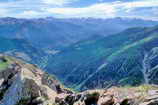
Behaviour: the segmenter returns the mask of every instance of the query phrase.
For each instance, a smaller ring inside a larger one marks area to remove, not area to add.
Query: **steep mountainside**
[[[113,87],[109,89],[93,90],[88,90],[84,92],[78,93],[65,88],[64,87],[56,78],[44,72],[33,65],[29,64],[26,63],[20,60],[10,57],[2,55],[0,55],[0,105],[157,105],[158,103],[158,87],[156,86],[144,85],[137,87]]]
[[[58,53],[53,56],[49,60],[50,65],[47,66],[48,72],[54,74],[62,81],[67,85],[76,89],[81,90],[90,89],[95,88],[110,87],[114,85],[134,85],[132,86],[139,85],[144,83],[151,84],[158,84],[158,46],[158,26],[150,28],[131,28],[124,31],[118,34],[95,40],[95,39],[92,40],[82,41],[71,46]]]
[[[106,19],[90,19],[92,18],[86,19],[59,19],[52,18],[38,19],[28,19],[30,20],[25,19],[5,18],[1,18],[0,21],[0,35],[1,37],[10,38],[18,38],[27,40],[32,44],[37,47],[56,48],[70,45],[70,44],[93,37],[102,36],[108,36],[106,35],[117,33],[121,31],[130,27],[152,26],[158,24],[158,22],[156,21],[150,21],[138,19],[124,19],[120,18]]]

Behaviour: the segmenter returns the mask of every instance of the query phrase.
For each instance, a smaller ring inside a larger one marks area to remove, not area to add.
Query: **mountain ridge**
[[[147,26],[150,27],[155,25],[158,24],[158,21],[153,21],[137,19],[124,19],[120,18],[106,19],[60,19],[52,18],[32,19],[26,19],[6,18],[1,18],[0,21],[0,35],[1,37],[14,38],[22,38],[29,41],[31,43],[37,47],[52,47],[50,48],[62,47],[70,45],[82,40],[84,40],[90,38],[94,36],[105,36],[120,32],[124,30],[125,29],[132,27],[143,27]]]

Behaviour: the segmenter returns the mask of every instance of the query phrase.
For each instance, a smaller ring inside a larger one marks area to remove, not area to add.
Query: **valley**
[[[147,56],[153,56],[147,54],[158,47],[158,30],[157,26],[150,28],[138,28],[139,32],[131,32],[135,29],[129,29],[122,32],[121,33],[96,40],[90,40],[81,42],[71,46],[65,49],[61,52],[53,56],[52,57],[52,61],[50,58],[51,66],[56,70],[49,71],[49,64],[47,67],[48,72],[55,74],[62,81],[67,85],[78,90],[83,89],[104,88],[109,85],[113,86],[118,85],[130,85],[134,86],[145,83],[149,83],[148,78],[152,77],[151,73],[150,68],[153,68],[158,63],[153,60],[157,60],[157,55],[155,49],[155,59],[151,59]],[[151,80],[150,79],[151,83],[157,83]],[[154,62],[154,66],[149,63]],[[93,80],[92,84],[88,83]],[[156,79],[156,73],[154,77]],[[62,72],[61,74],[60,69]]]
[[[0,0],[0,105],[158,105],[158,11],[158,0]]]
[[[0,52],[26,61],[35,65],[39,67],[48,73],[53,74],[65,85],[76,90],[81,91],[89,89],[99,88],[108,88],[114,86],[138,86],[142,84],[158,84],[157,77],[157,57],[157,50],[155,50],[158,46],[158,29],[156,21],[151,21],[136,19],[124,19],[120,18],[108,19],[103,20],[101,19],[58,19],[51,18],[41,19],[30,19],[2,18],[0,21]],[[110,29],[105,26],[109,23],[113,23]],[[111,33],[106,31],[113,29]],[[68,30],[74,28],[73,32]],[[99,27],[94,30],[94,26]],[[118,27],[113,28],[115,25]]]

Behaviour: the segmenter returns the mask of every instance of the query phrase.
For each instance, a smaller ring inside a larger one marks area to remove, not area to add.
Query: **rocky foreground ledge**
[[[71,90],[66,88],[57,80],[52,76],[46,73],[45,73],[34,65],[28,64],[23,62],[23,61],[10,57],[2,55],[0,55],[0,105],[158,105],[158,87],[156,86],[144,85],[137,87],[113,87],[109,89],[93,90],[89,90],[80,93],[71,91]]]

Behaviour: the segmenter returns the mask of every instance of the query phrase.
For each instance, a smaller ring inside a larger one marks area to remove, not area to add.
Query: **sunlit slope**
[[[158,27],[153,27],[151,28],[132,28],[124,31],[118,34],[98,39],[94,39],[80,42],[74,45],[67,48],[60,53],[55,55],[51,58],[50,63],[47,68],[50,72],[55,74],[63,81],[68,85],[77,89],[83,88],[82,89],[98,87],[98,88],[112,86],[113,84],[118,85],[138,85],[146,82],[144,77],[148,77],[148,76],[144,76],[143,71],[146,65],[147,64],[142,64],[146,53],[149,59],[152,52],[152,48],[158,47]],[[155,81],[151,80],[150,81],[151,83],[155,83]],[[148,72],[149,77],[150,78],[152,77]],[[157,58],[152,59],[157,61]],[[151,67],[152,68],[152,64],[149,64]],[[151,59],[150,58],[148,62],[150,62]],[[53,70],[50,69],[53,68]],[[153,64],[156,65],[158,64]]]

